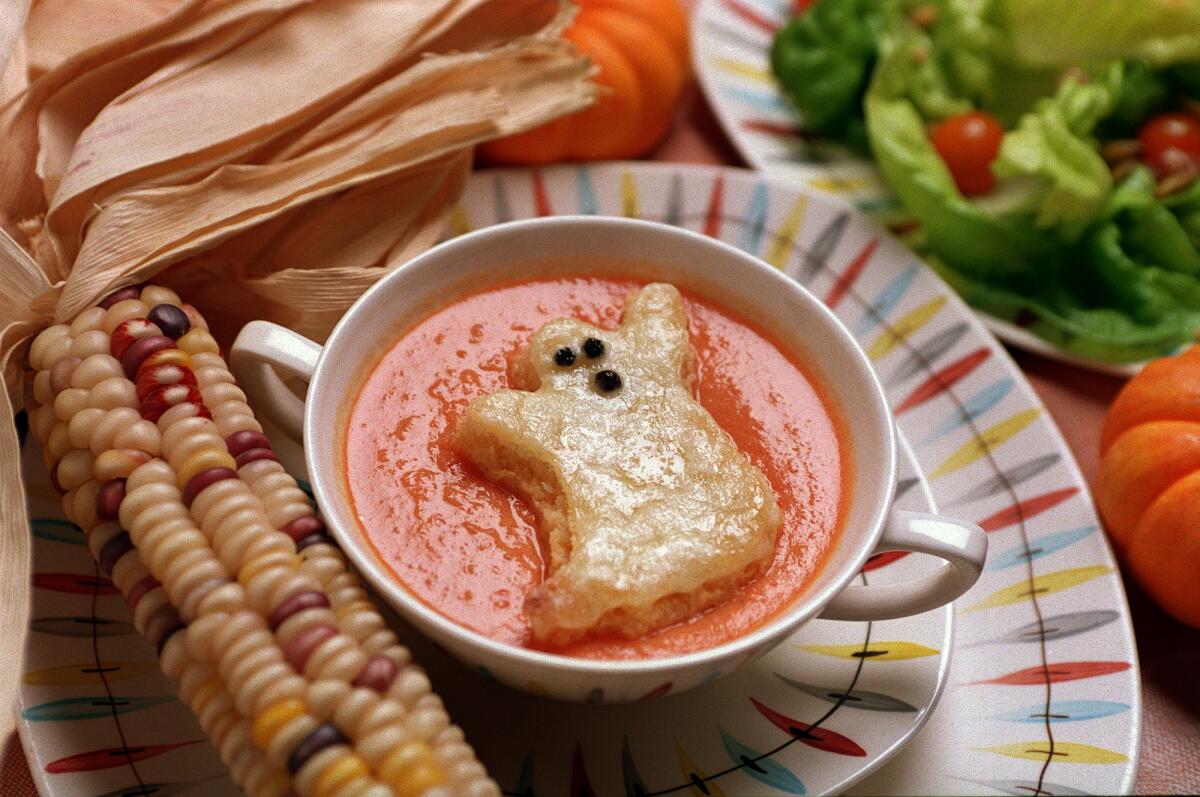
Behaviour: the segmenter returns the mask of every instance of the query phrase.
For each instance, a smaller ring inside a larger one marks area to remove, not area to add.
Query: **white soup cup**
[[[308,473],[326,523],[347,556],[377,592],[409,622],[469,666],[520,689],[535,689],[568,700],[628,701],[669,688],[673,694],[733,671],[771,649],[811,619],[884,620],[932,610],[958,598],[977,581],[986,558],[987,536],[976,526],[958,520],[892,509],[898,451],[893,418],[868,359],[833,313],[799,284],[763,262],[725,243],[671,226],[629,219],[567,216],[513,222],[483,229],[442,243],[382,278],[349,309],[323,346],[267,321],[247,324],[230,350],[233,369],[256,409],[303,442]],[[343,472],[346,419],[361,384],[381,357],[412,324],[458,297],[517,280],[556,276],[584,276],[614,275],[669,282],[698,293],[772,331],[775,340],[804,362],[848,420],[843,425],[853,463],[848,516],[822,567],[801,594],[773,620],[736,639],[705,650],[666,658],[613,661],[582,659],[517,647],[487,638],[444,617],[410,593],[375,555],[356,516]],[[850,584],[870,555],[886,551],[907,551],[938,556],[946,562],[928,576],[910,582],[868,586]],[[274,368],[308,381],[307,399],[303,402],[282,383]]]

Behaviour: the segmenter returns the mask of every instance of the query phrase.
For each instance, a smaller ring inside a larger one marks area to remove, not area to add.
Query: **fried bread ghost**
[[[669,284],[652,284],[630,294],[619,330],[608,332],[574,319],[558,319],[543,326],[513,364],[513,382],[522,389],[504,389],[472,400],[456,429],[456,448],[489,479],[530,503],[537,516],[548,567],[547,578],[527,595],[525,607],[536,641],[561,646],[593,633],[635,637],[682,620],[716,604],[760,571],[773,550],[781,515],[767,480],[693,395],[694,355],[688,340],[686,315],[679,292]]]

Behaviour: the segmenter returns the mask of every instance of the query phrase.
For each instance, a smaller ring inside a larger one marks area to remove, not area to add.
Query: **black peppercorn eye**
[[[605,369],[596,373],[595,380],[597,387],[603,392],[607,393],[612,392],[618,389],[622,386],[622,381],[620,375],[614,371]]]
[[[576,359],[575,352],[569,347],[562,347],[555,352],[554,359],[555,363],[561,367],[568,367],[574,364]]]
[[[583,345],[583,351],[589,359],[595,359],[601,357],[605,351],[604,343],[600,340],[595,338],[587,338]]]

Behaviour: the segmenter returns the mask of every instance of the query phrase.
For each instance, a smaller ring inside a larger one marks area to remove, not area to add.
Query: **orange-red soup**
[[[544,577],[545,562],[537,540],[535,516],[525,504],[482,478],[456,454],[451,445],[455,426],[470,398],[508,386],[509,360],[546,321],[571,316],[609,330],[618,326],[626,295],[640,282],[606,278],[533,280],[468,296],[428,316],[402,336],[369,375],[353,405],[345,435],[346,478],[358,518],[378,556],[409,591],[442,615],[498,641],[532,647],[531,632],[522,610],[525,594]],[[691,341],[698,355],[698,399],[770,480],[783,516],[774,554],[764,573],[721,604],[693,618],[638,639],[590,638],[555,651],[572,656],[612,659],[653,658],[696,651],[730,641],[774,618],[803,590],[821,564],[845,514],[850,462],[839,435],[834,410],[801,365],[751,324],[701,297],[684,292]]]

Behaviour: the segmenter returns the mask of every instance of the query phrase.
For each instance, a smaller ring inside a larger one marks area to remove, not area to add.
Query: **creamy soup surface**
[[[523,612],[524,595],[544,578],[545,567],[533,514],[523,502],[484,479],[460,458],[451,445],[456,422],[470,398],[509,386],[510,360],[545,322],[570,316],[609,330],[617,327],[627,294],[641,281],[594,277],[527,281],[466,296],[424,318],[402,336],[372,370],[350,408],[344,440],[346,481],[357,516],[378,557],[413,595],[446,617],[501,642],[532,648],[531,630]],[[763,573],[721,604],[690,619],[636,639],[594,636],[553,651],[567,655],[604,659],[655,658],[706,649],[737,638],[774,618],[805,588],[822,563],[847,511],[851,463],[837,426],[844,421],[800,363],[749,322],[684,289],[690,338],[698,359],[697,398],[769,480],[783,516],[772,559]]]

